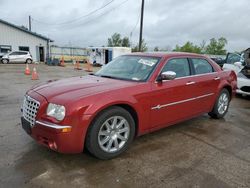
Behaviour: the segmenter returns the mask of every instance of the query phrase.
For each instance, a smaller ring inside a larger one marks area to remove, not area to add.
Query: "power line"
[[[116,0],[113,0],[109,1],[109,2],[94,10],[84,15],[79,17],[72,20],[70,20],[65,22],[59,23],[48,23],[34,19],[33,17],[32,20],[45,25],[52,25],[57,26],[62,25],[69,24],[73,22],[75,22],[82,19],[83,18],[89,17],[90,16],[103,9],[115,1]]]
[[[133,29],[132,29],[130,33],[133,33],[137,27],[138,24],[140,19],[140,14],[139,14],[135,25]]]
[[[94,25],[95,23],[93,22],[92,21],[97,19],[107,14],[108,14],[118,8],[124,4],[128,1],[130,0],[126,0],[122,2],[116,6],[115,6],[107,11],[101,14],[100,14],[97,16],[91,19],[88,19],[83,22],[78,24],[74,26],[72,26],[72,25],[67,28],[63,28],[66,30],[74,29],[81,26],[92,22]]]

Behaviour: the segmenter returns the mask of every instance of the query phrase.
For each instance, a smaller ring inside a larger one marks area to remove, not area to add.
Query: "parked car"
[[[5,53],[0,53],[0,60],[1,60],[4,54]]]
[[[220,66],[223,67],[224,62],[225,64],[225,59],[224,59],[220,57],[212,57],[211,59],[215,62]]]
[[[234,71],[222,71],[220,67],[210,59],[202,55],[186,53],[135,53],[137,54],[126,55],[118,57],[102,68],[95,74],[47,82],[33,87],[26,93],[22,107],[22,115],[21,119],[23,129],[39,143],[53,150],[63,153],[80,153],[85,148],[96,157],[102,159],[109,159],[117,156],[126,150],[135,137],[187,120],[208,112],[210,116],[214,118],[220,118],[224,117],[228,110],[230,102],[235,93],[237,80]]]
[[[13,51],[15,52],[10,52],[2,56],[1,62],[4,64],[11,63],[9,62],[14,63],[28,63],[28,64],[32,63],[33,59],[32,58],[32,54],[31,56],[30,52],[24,51]]]
[[[240,57],[236,58],[235,59],[236,62],[232,61],[228,61],[230,62],[224,64],[223,69],[226,70],[234,70],[237,75],[237,88],[236,93],[240,94],[244,96],[250,96],[250,53],[246,51],[241,54]]]

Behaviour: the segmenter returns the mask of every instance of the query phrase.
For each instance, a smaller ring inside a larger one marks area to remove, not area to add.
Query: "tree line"
[[[169,51],[182,52],[186,52],[202,54],[224,55],[227,53],[225,47],[227,43],[227,39],[223,37],[218,38],[220,39],[216,39],[214,38],[210,39],[209,43],[207,43],[203,40],[201,44],[197,45],[189,41],[188,41],[183,45],[182,46],[176,45],[174,49],[172,49],[168,47],[164,49],[162,49],[156,46],[153,51]],[[109,39],[108,37],[108,42],[107,46],[110,47],[131,47],[133,52],[138,52],[139,50],[139,44],[132,46],[131,42],[127,36],[123,37],[118,33],[114,33]],[[147,44],[143,38],[142,45],[142,51],[144,52],[148,50],[148,48]]]

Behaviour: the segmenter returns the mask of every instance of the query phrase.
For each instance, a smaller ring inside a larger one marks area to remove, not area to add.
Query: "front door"
[[[11,52],[13,53],[9,54],[9,61],[12,62],[17,62],[18,61],[18,57],[19,53],[17,52]]]
[[[176,79],[167,81],[163,81],[158,83],[152,83],[151,116],[151,123],[152,127],[150,128],[162,127],[175,122],[180,121],[192,115],[197,113],[198,109],[197,105],[197,101],[195,99],[197,89],[195,84],[192,80],[191,72],[190,63],[187,58],[178,58],[176,59],[172,59],[167,62],[166,63],[161,72],[172,71],[176,73]]]
[[[39,47],[39,58],[40,62],[44,62],[44,47]]]
[[[26,57],[27,53],[25,52],[17,52],[18,54],[16,60],[16,62],[23,63],[26,61]]]

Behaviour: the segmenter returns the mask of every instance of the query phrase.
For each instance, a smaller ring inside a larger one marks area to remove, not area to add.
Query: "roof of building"
[[[52,42],[54,41],[50,39],[49,38],[39,34],[35,32],[30,31],[24,28],[13,24],[8,22],[1,19],[0,18],[0,23],[2,23],[9,26],[19,30],[27,33],[37,37],[48,41],[48,39],[51,43]]]

